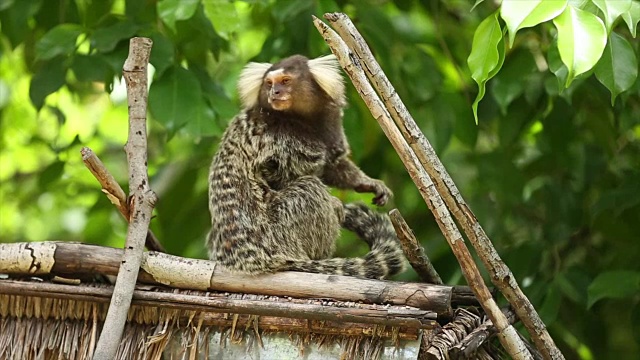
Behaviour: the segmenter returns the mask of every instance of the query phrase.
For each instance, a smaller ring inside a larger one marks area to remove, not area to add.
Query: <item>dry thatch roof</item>
[[[376,359],[385,353],[399,359],[416,358],[418,350],[420,331],[431,331],[436,325],[435,321],[424,318],[433,317],[433,313],[425,312],[419,322],[406,322],[417,326],[404,325],[391,326],[353,322],[287,318],[276,316],[231,313],[219,308],[206,309],[196,303],[170,303],[165,299],[212,299],[230,303],[251,303],[294,304],[314,306],[319,304],[329,312],[341,309],[342,317],[356,319],[359,314],[365,315],[383,308],[401,313],[403,309],[386,306],[319,300],[307,300],[266,296],[216,293],[144,286],[137,289],[117,359],[160,359],[164,352],[166,358],[212,358],[237,359],[241,356],[279,359],[288,353],[306,354],[308,358],[331,358],[335,357]],[[34,281],[2,279],[0,285],[0,359],[90,359],[107,310],[111,286],[104,284],[86,284],[70,285],[40,280]],[[404,311],[408,315],[416,316],[419,312]]]
[[[475,301],[468,288],[359,279],[347,277],[297,273],[282,273],[259,276],[240,276],[217,271],[210,261],[183,258],[150,252],[145,255],[123,339],[117,355],[117,359],[157,359],[161,358],[216,359],[258,358],[265,359],[297,358],[301,355],[308,359],[345,358],[379,358],[416,359],[422,335],[440,327],[437,322],[450,320],[455,306],[462,304],[472,305]],[[122,250],[63,242],[0,244],[0,274],[11,274],[0,278],[0,359],[89,359],[100,333],[112,292],[112,286],[104,279],[117,273]]]

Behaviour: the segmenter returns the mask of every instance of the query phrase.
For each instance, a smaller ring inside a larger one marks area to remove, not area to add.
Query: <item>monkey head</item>
[[[243,69],[238,82],[238,88],[243,108],[248,109],[256,106],[280,112],[300,114],[305,115],[320,111],[330,103],[340,108],[345,105],[344,95],[345,89],[338,62],[333,55],[325,56],[310,60],[300,55],[294,55],[275,64],[265,63],[250,63]]]

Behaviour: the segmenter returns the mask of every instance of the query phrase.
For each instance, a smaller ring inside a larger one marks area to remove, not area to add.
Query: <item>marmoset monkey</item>
[[[403,270],[403,256],[394,230],[387,216],[373,211],[363,204],[344,204],[329,193],[328,186],[376,194],[373,203],[384,206],[392,194],[382,181],[368,177],[349,159],[350,151],[342,126],[342,109],[345,105],[345,88],[337,61],[332,55],[311,60],[296,54],[273,65],[268,63],[249,63],[242,72],[237,83],[243,109],[231,122],[224,134],[212,162],[209,177],[209,206],[213,225],[207,241],[210,258],[230,270],[253,274],[288,270],[376,278],[385,278]],[[342,227],[354,232],[369,244],[371,250],[362,258],[331,258]]]

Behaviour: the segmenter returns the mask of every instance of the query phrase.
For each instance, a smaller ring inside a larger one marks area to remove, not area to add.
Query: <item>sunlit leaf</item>
[[[512,47],[517,31],[520,29],[534,26],[552,19],[556,17],[563,12],[567,4],[566,0],[556,0],[552,1],[544,0],[529,0],[525,1],[519,0],[504,0],[501,6],[500,13],[509,31],[509,46]]]
[[[61,24],[51,29],[41,38],[37,42],[35,48],[37,58],[43,60],[47,60],[59,55],[69,55],[73,53],[75,49],[77,37],[83,32],[82,27],[76,24]]]
[[[138,25],[128,20],[123,21],[119,21],[109,26],[97,29],[91,37],[91,45],[100,52],[109,52],[113,50],[119,42],[125,39],[128,39],[134,36],[138,30]]]
[[[149,92],[149,109],[154,118],[171,130],[175,130],[181,127],[192,119],[198,118],[202,113],[202,93],[200,84],[192,72],[180,67],[167,70],[163,76],[151,84]]]
[[[626,298],[637,295],[640,291],[640,272],[636,271],[608,271],[600,273],[593,281],[588,288],[588,307],[590,308],[598,301],[602,299],[619,299]]]
[[[611,92],[611,101],[612,107],[615,102],[617,95],[629,89],[636,81],[638,74],[638,62],[634,51],[630,43],[623,37],[614,32],[612,32],[602,57],[595,69],[596,78]]]
[[[4,81],[5,80],[0,79],[0,110],[2,109],[10,102],[11,98],[11,91],[8,84]]]
[[[228,0],[209,0],[204,2],[204,10],[207,17],[211,22],[218,33],[225,35],[229,34],[237,30],[240,24],[237,12],[234,4]]]
[[[607,31],[610,32],[614,23],[621,15],[629,10],[631,6],[632,0],[592,0],[593,2],[604,14]]]
[[[185,20],[191,18],[194,14],[201,0],[162,0],[157,3],[158,16],[174,31],[176,30],[175,25],[176,21]]]
[[[503,40],[503,33],[497,17],[499,13],[495,12],[484,20],[479,25],[474,35],[471,52],[467,60],[468,65],[471,71],[471,77],[478,83],[479,91],[477,96],[472,106],[476,124],[478,123],[477,110],[477,106],[484,96],[486,90],[485,87],[486,81],[495,75],[502,65],[504,58],[504,46],[499,46]]]
[[[633,1],[630,7],[626,12],[622,14],[622,17],[626,23],[631,33],[634,38],[636,37],[637,25],[640,20],[640,2],[636,1]]]
[[[575,77],[593,68],[602,55],[607,41],[607,33],[604,23],[596,15],[582,10],[567,6],[561,15],[555,18],[553,21],[558,31],[558,47],[561,59],[567,67],[569,72],[565,86],[568,87]]]

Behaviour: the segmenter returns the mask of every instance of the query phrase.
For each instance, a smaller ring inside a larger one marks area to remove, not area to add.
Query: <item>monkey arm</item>
[[[332,162],[326,165],[323,173],[322,180],[326,185],[342,189],[352,189],[358,192],[370,192],[376,194],[372,202],[379,206],[385,205],[392,196],[391,190],[380,180],[374,179],[366,175],[353,161],[349,159],[347,155],[343,155]]]

